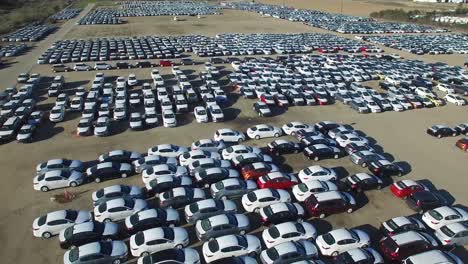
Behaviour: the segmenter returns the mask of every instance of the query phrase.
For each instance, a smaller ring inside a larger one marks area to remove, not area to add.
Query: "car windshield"
[[[200,115],[206,115],[206,111],[204,110],[199,110],[196,112]]]
[[[203,230],[207,231],[211,229],[211,221],[210,223],[209,219],[205,219],[201,221],[201,226]]]
[[[276,226],[271,227],[269,230],[268,228],[268,232],[272,238],[278,238],[280,235],[280,233]]]
[[[437,220],[441,220],[443,217],[440,213],[435,210],[431,210],[428,212],[430,216]]]
[[[208,243],[208,247],[211,252],[217,252],[219,249],[219,245],[217,240],[213,240],[209,242]]]
[[[32,129],[30,128],[24,128],[20,130],[19,133],[24,134],[31,133]]]
[[[138,232],[135,236],[135,241],[136,245],[141,245],[145,242],[144,233],[142,232]]]
[[[275,248],[271,248],[267,250],[266,249],[266,253],[271,260],[275,260],[279,258],[279,255],[276,249]]]
[[[78,125],[79,128],[84,128],[89,127],[89,122],[80,122]]]
[[[456,234],[446,226],[444,226],[440,228],[440,231],[449,237],[452,237]]]
[[[60,114],[62,112],[61,109],[62,108],[54,108],[56,109],[52,109],[51,112],[51,113],[56,114]]]
[[[171,119],[169,118],[174,118],[175,117],[174,114],[170,113],[171,114],[164,114],[164,118]]]
[[[255,202],[257,200],[257,196],[256,196],[255,192],[249,192],[247,195],[247,199],[251,202]]]
[[[78,260],[79,256],[79,251],[78,247],[77,247],[70,250],[69,255],[69,259],[71,263],[72,263]]]
[[[298,186],[299,190],[303,192],[307,192],[308,190],[308,188],[306,184],[302,183],[298,184]]]
[[[398,225],[392,220],[394,219],[391,219],[386,222],[386,223],[392,230],[396,230],[398,227]]]
[[[75,221],[78,215],[78,212],[73,210],[67,210],[66,213],[65,219],[73,221]]]
[[[325,234],[322,237],[325,242],[329,245],[333,245],[335,242],[335,240],[333,236],[329,233]]]

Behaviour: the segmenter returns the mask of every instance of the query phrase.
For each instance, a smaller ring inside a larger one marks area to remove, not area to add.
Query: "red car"
[[[407,197],[413,193],[421,191],[429,191],[428,188],[420,183],[416,182],[412,180],[403,180],[395,183],[391,185],[390,189],[392,193],[396,196],[400,198],[406,199]]]
[[[329,102],[327,98],[322,95],[318,94],[314,94],[314,99],[315,97],[316,103],[317,101],[319,105],[327,105],[328,103]]]
[[[468,138],[461,138],[463,139],[459,139],[456,143],[456,147],[457,147],[464,151],[468,151]]]
[[[167,60],[160,60],[160,66],[163,67],[168,67],[173,66],[173,63],[171,61]]]
[[[345,192],[335,191],[327,191],[325,192],[317,193],[313,194],[308,198],[304,202],[305,207],[310,216],[323,218],[328,215],[340,213],[344,212],[351,213],[357,208],[356,199],[350,194]]]
[[[273,164],[269,164],[264,162],[257,162],[255,163],[249,164],[242,167],[241,172],[242,175],[245,180],[253,179],[257,179],[271,172],[275,172],[279,170],[277,166]]]
[[[296,177],[292,175],[279,172],[271,172],[273,173],[269,173],[266,175],[261,177],[257,180],[257,184],[259,188],[284,189],[288,189],[297,184],[298,184],[298,181]]]

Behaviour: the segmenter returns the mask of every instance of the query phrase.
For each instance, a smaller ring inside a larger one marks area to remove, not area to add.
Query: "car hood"
[[[126,245],[123,241],[113,241],[112,244],[112,249],[111,256],[121,256],[127,253],[128,249]]]

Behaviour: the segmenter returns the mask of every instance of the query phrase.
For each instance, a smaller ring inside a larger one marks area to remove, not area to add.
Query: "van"
[[[5,121],[0,129],[0,141],[4,142],[7,141],[14,139],[21,125],[21,121],[19,117],[15,116],[9,118]]]

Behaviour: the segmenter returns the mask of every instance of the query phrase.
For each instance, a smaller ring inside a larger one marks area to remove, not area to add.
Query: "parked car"
[[[284,154],[296,153],[300,152],[302,148],[299,144],[295,143],[294,142],[281,139],[277,139],[267,145],[269,153],[270,153],[276,156]]]
[[[185,228],[179,227],[159,227],[155,228],[149,229],[141,231],[130,237],[130,242],[131,254],[136,257],[140,256],[141,257],[149,256],[151,253],[173,248],[181,249],[189,244],[189,238],[188,233]]]
[[[427,129],[427,134],[440,138],[450,136],[457,136],[458,134],[458,132],[456,130],[445,125],[435,125]]]
[[[383,186],[383,181],[377,176],[366,173],[357,173],[346,178],[344,182],[345,184],[345,189],[348,191],[355,191],[360,192],[366,190],[377,189],[381,189]]]
[[[310,241],[315,239],[317,235],[317,231],[315,227],[311,224],[307,222],[286,222],[271,226],[267,229],[263,230],[262,235],[263,241],[267,248],[271,248],[280,244],[284,243],[288,241],[293,241],[308,240]]]
[[[260,240],[256,237],[252,235],[226,235],[204,243],[202,249],[205,261],[208,263],[212,263],[214,261],[224,259],[228,259],[234,257],[245,256],[243,255],[255,256],[260,253],[261,249],[261,244]]]
[[[369,235],[365,232],[359,229],[350,229],[342,228],[340,229],[336,229],[324,234],[317,237],[316,240],[316,244],[320,251],[323,256],[337,256],[341,253],[354,249],[359,248],[365,248],[369,246],[371,241]]]
[[[309,167],[308,167],[300,171],[299,170],[298,176],[301,181],[301,182],[305,182],[309,180],[323,180],[334,181],[338,179],[338,177],[336,173],[333,169],[326,168],[319,165],[314,165]]]
[[[288,241],[265,250],[261,252],[260,258],[262,263],[266,264],[275,263],[288,263],[296,261],[310,260],[315,259],[318,255],[318,251],[316,247],[312,242],[304,240],[298,241]]]
[[[407,231],[396,235],[383,238],[379,243],[381,252],[386,259],[390,261],[400,261],[410,256],[426,251],[437,248],[438,244],[436,240],[431,236],[427,233],[414,231]]]
[[[302,218],[305,216],[305,212],[303,208],[300,204],[296,203],[286,202],[281,203],[277,203],[269,205],[260,209],[259,213],[261,217],[261,223],[265,225],[278,224],[290,221],[295,221],[302,222]]]
[[[146,199],[146,193],[144,189],[138,186],[131,185],[127,185],[117,184],[119,185],[114,185],[103,188],[96,191],[92,193],[91,198],[92,196],[93,205],[96,206],[107,201],[114,199],[120,198],[141,199]]]
[[[444,246],[463,246],[468,244],[468,222],[458,222],[456,223],[452,223],[441,227],[440,229],[436,230],[434,234],[438,241]]]
[[[115,223],[110,222],[108,223],[102,223],[95,221],[89,221],[91,222],[80,223],[66,228],[59,232],[59,241],[61,249],[68,249],[72,247],[79,247],[89,243],[102,241],[105,240],[117,240],[121,236],[118,225]]]
[[[142,257],[138,259],[137,264],[161,264],[171,262],[177,263],[196,264],[200,263],[200,257],[198,253],[195,249],[189,248],[181,248],[183,249],[171,248],[173,249],[168,249],[152,253],[150,255]]]
[[[304,201],[313,194],[318,193],[331,191],[335,191],[339,190],[335,183],[329,181],[313,180],[309,180],[302,183],[300,183],[292,187],[292,192],[297,201],[302,202]]]
[[[159,195],[160,204],[161,208],[173,208],[177,209],[185,206],[192,203],[205,199],[205,192],[201,189],[197,188],[183,187],[178,187],[165,192],[164,192]]]
[[[305,207],[308,212],[310,216],[323,218],[328,215],[338,213],[344,212],[351,213],[357,208],[357,204],[355,198],[350,194],[345,192],[333,191],[327,191],[329,192],[324,192],[313,194],[307,198],[304,202]]]
[[[409,231],[426,231],[425,227],[421,221],[414,217],[406,216],[399,216],[401,217],[396,217],[383,222],[382,223],[380,227],[380,231],[386,236],[393,236],[393,235]]]
[[[236,204],[232,201],[228,200],[206,199],[205,200],[201,200],[188,205],[184,207],[185,217],[187,222],[192,224],[199,220],[202,220],[213,216],[222,214],[227,213],[236,213],[237,209]]]
[[[212,197],[216,199],[228,199],[241,196],[253,190],[257,189],[255,182],[250,180],[245,181],[238,178],[230,178],[218,182],[211,185],[210,190]]]
[[[63,258],[65,263],[70,264],[76,264],[89,263],[90,259],[95,262],[119,264],[123,263],[127,260],[128,250],[126,244],[122,241],[117,240],[115,241],[105,241],[95,242],[83,245],[79,247],[66,251]]]
[[[148,206],[147,202],[143,199],[121,198],[117,198],[106,201],[94,207],[94,217],[96,221],[103,222],[108,222],[112,221],[114,222],[124,220],[128,216],[140,211],[145,210]]]
[[[443,206],[438,208],[433,209],[426,212],[422,215],[422,220],[426,225],[435,230],[440,228],[443,226],[453,223],[467,221],[468,219],[468,212],[461,208],[453,206]]]
[[[281,128],[263,124],[248,128],[247,131],[247,136],[252,139],[256,139],[274,137],[278,137],[282,135],[282,131]]]
[[[364,263],[382,264],[385,263],[383,258],[379,252],[372,248],[355,248],[357,249],[352,249],[345,252],[339,254],[335,259],[335,263],[339,264]]]
[[[450,252],[443,251],[434,249],[435,250],[432,250],[417,254],[411,256],[403,260],[402,263],[407,264],[414,264],[441,263],[462,264],[463,262],[459,257]]]
[[[289,189],[300,182],[298,180],[293,174],[288,174],[280,172],[276,171],[278,172],[271,172],[266,175],[262,176],[257,179],[257,186],[260,188],[285,189]]]
[[[33,180],[34,189],[44,192],[55,189],[67,187],[75,187],[82,184],[85,180],[83,176],[82,172],[71,170],[53,170],[47,172],[43,174],[37,175]]]
[[[87,176],[93,180],[98,183],[104,179],[116,177],[120,177],[125,178],[131,175],[133,171],[132,167],[129,163],[108,162],[104,162],[96,165],[87,169],[86,172]]]
[[[418,191],[420,192],[415,192],[409,195],[406,200],[407,205],[413,210],[422,214],[425,211],[443,206],[448,204],[447,200],[442,196],[436,192],[426,191]]]
[[[208,218],[201,220],[197,221],[195,225],[195,229],[197,237],[202,241],[212,240],[214,238],[226,235],[234,234],[238,234],[245,235],[250,228],[250,223],[248,217],[242,214],[219,214],[221,215],[212,216]]]
[[[58,235],[61,231],[73,225],[88,222],[92,220],[92,216],[89,211],[73,210],[67,209],[69,210],[61,210],[55,211],[39,217],[34,220],[32,227],[33,231],[33,235],[36,237],[41,237],[47,239],[54,235]]]
[[[413,193],[423,191],[430,191],[427,187],[422,184],[412,180],[402,180],[392,184],[390,187],[391,192],[396,196],[400,198],[406,199],[407,197]]]
[[[327,158],[331,158],[338,159],[342,154],[342,150],[336,147],[323,144],[317,144],[315,145],[309,146],[305,148],[304,148],[303,152],[305,157],[306,157],[310,160],[314,160],[317,161],[321,159]]]

